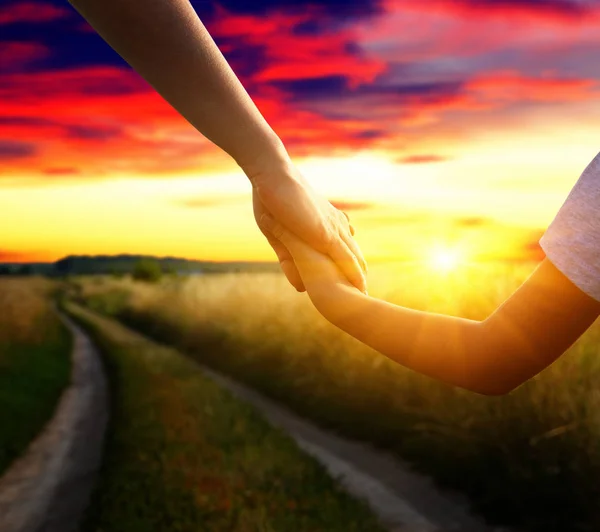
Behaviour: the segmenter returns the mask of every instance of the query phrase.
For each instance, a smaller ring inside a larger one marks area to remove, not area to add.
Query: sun
[[[443,273],[447,273],[454,270],[459,266],[461,259],[461,254],[458,249],[446,248],[436,248],[431,253],[429,263],[431,267],[435,270]]]

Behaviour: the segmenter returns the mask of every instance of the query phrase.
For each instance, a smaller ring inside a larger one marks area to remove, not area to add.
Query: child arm
[[[312,302],[325,318],[343,330],[401,365],[439,380],[486,395],[501,395],[507,393],[551,364],[589,327],[600,313],[600,303],[580,290],[545,258],[527,280],[497,309],[484,321],[476,321],[408,309],[364,295],[347,282],[331,260],[312,249],[269,217],[263,217],[262,223],[284,243],[293,256]]]

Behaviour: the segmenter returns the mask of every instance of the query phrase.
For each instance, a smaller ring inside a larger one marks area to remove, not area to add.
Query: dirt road
[[[202,366],[205,373],[238,397],[254,405],[271,423],[291,435],[300,447],[320,461],[334,477],[339,477],[348,491],[368,501],[374,511],[391,532],[508,532],[505,528],[487,526],[484,522],[469,512],[467,501],[459,495],[440,491],[429,478],[412,471],[409,465],[388,453],[383,452],[363,443],[352,441],[320,428],[300,417],[287,408],[224,375]]]
[[[16,460],[0,479],[0,532],[76,532],[83,512],[88,503],[92,487],[100,462],[103,439],[107,421],[108,403],[107,386],[100,359],[94,347],[78,326],[63,316],[64,321],[74,335],[74,344],[70,385],[63,393],[53,417],[20,458]]]
[[[53,418],[20,459],[16,461],[0,480],[0,531],[5,532],[75,532],[88,501],[101,457],[102,443],[108,415],[108,395],[106,381],[96,349],[80,328],[64,317],[75,338],[73,357],[72,382],[63,395]],[[408,464],[389,454],[362,443],[351,441],[320,428],[281,405],[224,375],[202,366],[204,372],[239,398],[254,405],[270,422],[290,435],[303,450],[314,457],[355,496],[366,499],[390,532],[501,532],[505,529],[491,527],[469,512],[467,502],[458,495],[440,491],[430,479],[412,471]]]

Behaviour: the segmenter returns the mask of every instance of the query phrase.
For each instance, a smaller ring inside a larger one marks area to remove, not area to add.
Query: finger
[[[263,213],[259,221],[259,225],[262,230],[270,233],[273,237],[284,245],[288,249],[294,245],[296,237],[289,232],[283,225],[278,222],[271,216]]]
[[[367,291],[366,280],[362,269],[356,256],[344,240],[339,238],[330,249],[329,255],[335,262],[342,271],[348,280],[361,291],[365,294]]]
[[[367,264],[365,259],[360,248],[355,240],[349,235],[345,235],[342,237],[347,245],[354,254],[358,261],[361,267],[362,271],[366,273],[368,268],[367,269]]]
[[[288,249],[268,231],[263,231],[270,245],[271,245],[275,252],[279,261],[281,268],[288,281],[298,292],[305,292],[306,290],[299,272],[296,266],[293,258]]]
[[[292,259],[287,259],[280,262],[280,266],[288,281],[298,292],[307,292],[297,267]]]
[[[300,274],[291,255],[285,246],[268,233],[265,235],[270,244],[273,248],[279,261],[281,268],[288,281],[298,292],[303,292],[306,290]]]
[[[355,235],[355,230],[354,226],[350,223],[350,218],[347,212],[339,210],[340,213],[343,214],[347,221],[350,234],[353,236]]]

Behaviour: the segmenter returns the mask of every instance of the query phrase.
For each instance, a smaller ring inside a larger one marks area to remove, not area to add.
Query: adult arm
[[[291,161],[281,141],[263,117],[232,70],[188,0],[69,0],[75,8],[106,41],[184,117],[201,133],[231,156],[247,175],[261,204],[259,214],[266,211],[314,248],[332,257],[352,283],[362,290],[366,288],[364,259],[352,236],[347,218],[313,190]],[[295,266],[289,267],[291,257],[283,245],[267,234],[280,260],[289,262],[284,270],[289,280],[299,289],[303,288]]]

